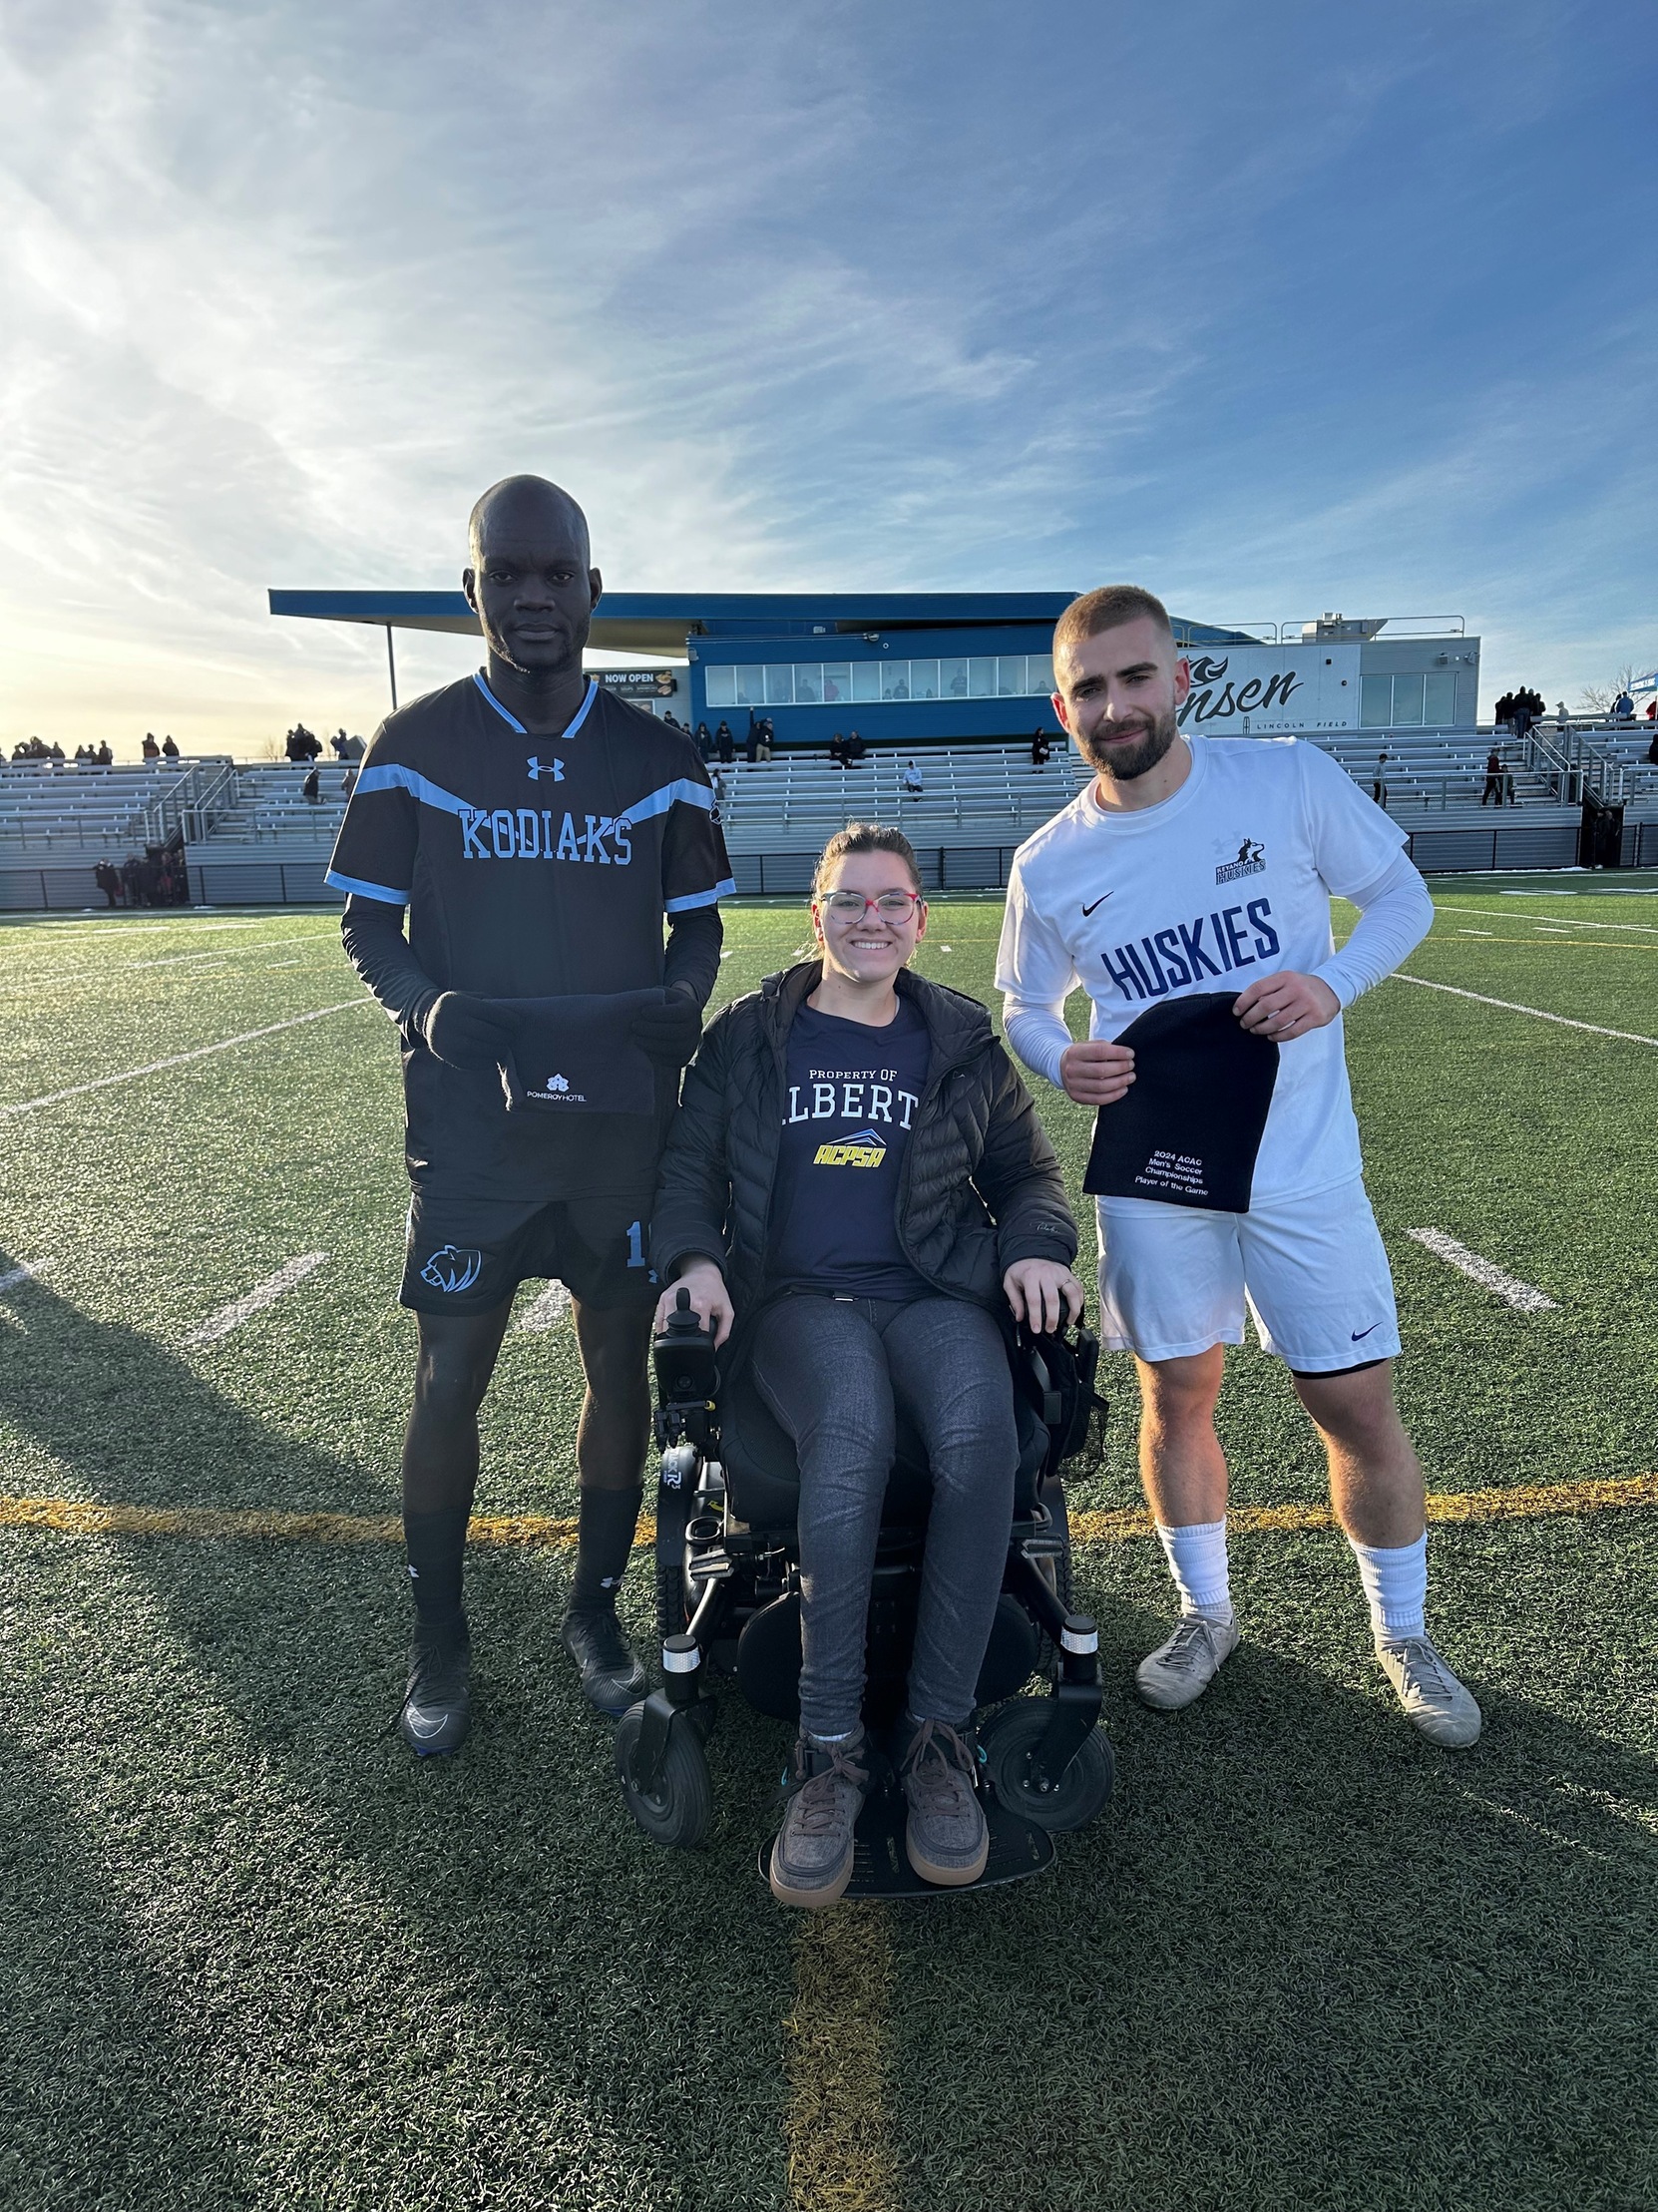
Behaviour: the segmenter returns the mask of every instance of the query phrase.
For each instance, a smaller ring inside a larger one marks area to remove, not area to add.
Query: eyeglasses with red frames
[[[872,898],[850,890],[834,890],[821,895],[817,903],[822,911],[842,919],[862,920],[870,909],[874,909],[883,921],[896,925],[907,923],[925,902],[921,891],[889,891]]]

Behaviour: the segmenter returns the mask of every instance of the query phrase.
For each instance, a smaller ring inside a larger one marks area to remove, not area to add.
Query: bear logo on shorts
[[[482,1255],[478,1249],[463,1249],[447,1243],[430,1256],[420,1271],[422,1280],[434,1289],[453,1294],[465,1292],[476,1282],[481,1271]]]

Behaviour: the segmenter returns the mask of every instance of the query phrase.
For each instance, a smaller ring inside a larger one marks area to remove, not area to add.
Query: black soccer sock
[[[635,1484],[623,1489],[606,1489],[584,1486],[580,1491],[578,1559],[571,1590],[570,1609],[574,1614],[614,1607],[633,1540],[642,1496],[642,1485]]]
[[[403,1522],[408,1572],[417,1621],[423,1629],[455,1626],[461,1614],[464,1548],[470,1515],[467,1509],[447,1508],[432,1511],[404,1513]]]

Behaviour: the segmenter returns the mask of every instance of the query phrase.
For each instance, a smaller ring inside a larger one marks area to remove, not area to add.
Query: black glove
[[[642,1008],[634,1014],[630,1027],[631,1040],[640,1047],[651,1060],[675,1071],[684,1067],[695,1054],[702,1035],[701,1010],[692,996],[681,985],[668,986],[662,1006]]]
[[[433,1001],[419,1024],[426,1047],[441,1061],[458,1068],[482,1071],[496,1068],[512,1044],[512,1032],[507,1022],[476,994],[446,990]]]

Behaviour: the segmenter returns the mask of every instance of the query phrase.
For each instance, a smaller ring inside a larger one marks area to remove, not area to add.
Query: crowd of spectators
[[[131,856],[119,866],[107,859],[98,861],[94,870],[95,882],[105,895],[108,907],[164,907],[190,904],[190,894],[183,835],[177,831],[164,845],[148,845],[143,856]]]

